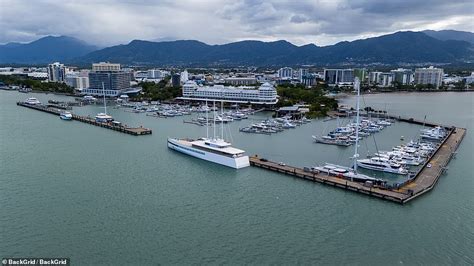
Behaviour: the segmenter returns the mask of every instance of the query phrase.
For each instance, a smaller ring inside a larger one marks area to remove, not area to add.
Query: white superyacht
[[[221,123],[221,138],[216,137],[215,132],[215,120],[216,116],[214,113],[214,137],[209,139],[208,126],[206,123],[206,138],[192,139],[188,139],[168,138],[167,141],[168,148],[172,149],[177,151],[194,157],[212,162],[233,168],[238,169],[246,167],[250,165],[249,158],[243,150],[232,147],[231,142],[226,142],[223,138],[223,123]],[[205,116],[208,116],[207,111]]]

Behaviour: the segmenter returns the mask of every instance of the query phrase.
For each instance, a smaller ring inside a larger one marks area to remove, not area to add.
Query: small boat
[[[331,145],[335,145],[347,147],[352,145],[352,143],[350,141],[339,138],[335,138],[328,136],[319,137],[315,136],[312,136],[312,137],[316,143],[327,144]]]
[[[95,116],[96,122],[103,123],[107,123],[113,121],[113,117],[109,115],[108,115],[105,113],[100,113]]]
[[[94,97],[89,95],[85,95],[82,99],[83,101],[88,102],[93,102],[97,101],[97,98]]]
[[[22,88],[18,89],[18,92],[24,93],[28,93],[32,91],[32,89],[30,88],[24,87],[26,88]]]
[[[24,102],[25,104],[34,105],[39,105],[42,103],[36,98],[31,97],[31,98],[26,99]]]
[[[65,120],[72,120],[72,114],[70,112],[66,111],[65,112],[61,112],[60,115],[60,119]]]

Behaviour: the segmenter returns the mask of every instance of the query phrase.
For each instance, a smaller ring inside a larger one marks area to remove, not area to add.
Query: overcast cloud
[[[66,35],[81,39],[89,43],[104,46],[127,43],[134,39],[153,40],[193,39],[212,44],[219,44],[248,39],[271,41],[284,39],[298,45],[313,43],[317,45],[333,44],[340,41],[371,37],[402,30],[449,29],[474,31],[474,1],[470,0],[334,0],[288,0],[270,1],[248,0],[136,0],[99,0],[95,1],[83,0],[52,0],[0,0],[0,43],[15,42],[28,42],[47,35]]]

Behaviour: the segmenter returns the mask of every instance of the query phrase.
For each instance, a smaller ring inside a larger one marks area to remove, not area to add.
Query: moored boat
[[[60,119],[65,120],[72,120],[72,114],[70,112],[66,111],[62,112],[60,114]]]
[[[31,97],[27,99],[23,102],[26,104],[33,105],[39,105],[42,103],[36,98]]]
[[[226,166],[233,168],[238,169],[250,166],[249,156],[245,155],[245,151],[234,147],[233,148],[231,143],[227,142],[223,139],[224,127],[223,123],[221,123],[221,138],[216,137],[215,127],[217,115],[214,113],[213,119],[214,125],[214,134],[213,138],[209,138],[209,130],[206,125],[206,138],[190,139],[168,138],[167,143],[168,148],[172,149],[185,154],[201,159]],[[207,111],[205,120],[209,121],[208,113]],[[213,110],[216,110],[214,101]],[[223,117],[219,117],[222,119],[221,122],[223,122]],[[221,109],[223,105],[221,102]]]

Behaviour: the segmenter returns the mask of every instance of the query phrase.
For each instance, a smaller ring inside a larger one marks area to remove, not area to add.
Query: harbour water
[[[472,173],[474,146],[474,93],[426,93],[365,95],[364,102],[375,109],[384,109],[393,114],[431,121],[468,128],[468,132],[454,160],[433,191],[404,206],[250,167],[238,171],[189,157],[167,149],[166,137],[197,137],[205,135],[205,127],[183,123],[183,117],[164,119],[107,108],[115,119],[131,126],[143,126],[153,129],[153,135],[136,137],[73,121],[63,121],[55,116],[16,106],[16,102],[28,97],[36,97],[44,103],[49,99],[64,100],[70,97],[41,94],[0,91],[0,239],[0,257],[70,257],[73,264],[122,264],[126,263],[201,264],[296,264],[367,264],[371,265],[418,264],[473,264],[474,222],[474,177]],[[230,123],[225,131],[235,146],[270,159],[301,167],[329,162],[350,165],[353,147],[340,147],[313,143],[311,135],[321,135],[334,128],[339,121],[324,122],[319,120],[274,135],[258,135],[239,132],[238,128],[266,118],[270,113],[260,113],[245,120]],[[407,141],[419,134],[420,126],[398,122],[374,135],[379,150],[388,149],[401,142],[400,135]],[[73,108],[74,113],[93,116],[102,110],[99,105]],[[369,136],[361,144],[361,157],[375,150],[375,141]],[[404,178],[377,173],[378,177],[397,182]],[[354,97],[342,99],[345,104],[355,105]]]

